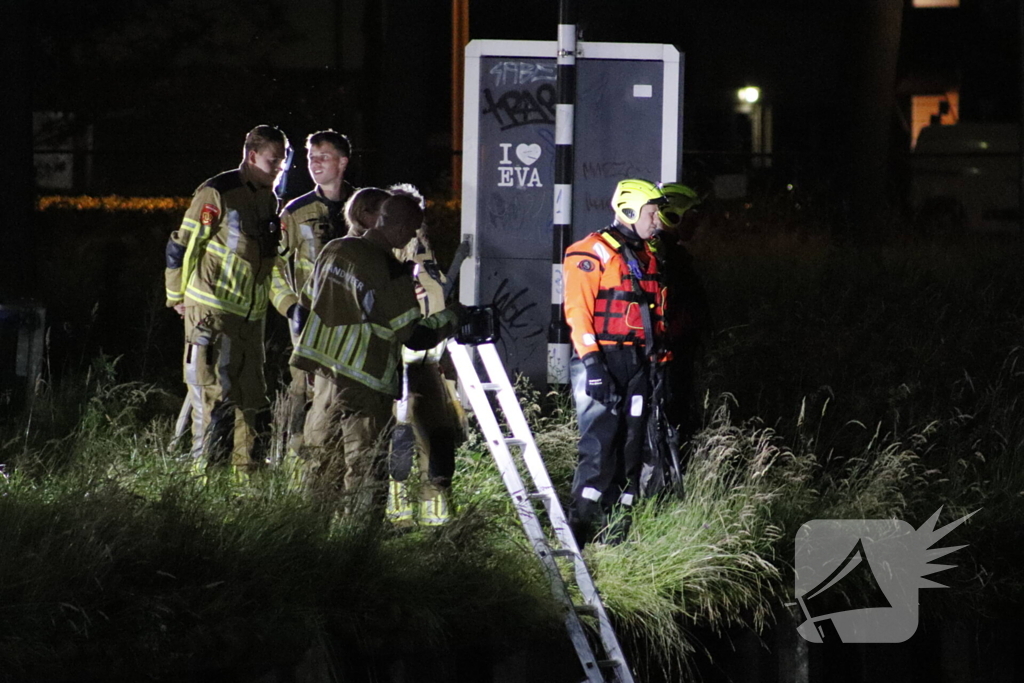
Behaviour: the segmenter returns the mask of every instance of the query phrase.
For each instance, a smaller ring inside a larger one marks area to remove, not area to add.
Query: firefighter
[[[441,369],[447,343],[443,340],[427,350],[402,349],[403,372],[402,395],[395,404],[395,428],[392,433],[389,463],[389,488],[386,512],[389,520],[400,527],[418,523],[425,526],[439,526],[449,522],[451,514],[449,496],[457,446],[464,434],[464,416],[456,398],[454,383],[447,379]],[[444,276],[428,240],[424,223],[410,243],[394,253],[399,260],[412,264],[421,313],[426,317],[445,308]],[[412,196],[424,208],[423,198],[413,185],[403,184],[387,188],[392,194]],[[418,470],[418,487],[409,487],[413,466]],[[413,505],[411,488],[418,488],[417,504]]]
[[[345,235],[348,231],[344,216],[344,205],[355,190],[344,178],[351,153],[351,145],[348,137],[329,128],[309,135],[306,142],[308,170],[316,188],[288,203],[281,214],[282,244],[282,261],[274,268],[271,283],[271,303],[279,310],[289,311],[298,301],[298,295],[311,273],[315,259],[324,245],[331,240]],[[285,428],[289,456],[293,457],[300,451],[305,413],[312,396],[312,376],[292,367],[286,407],[288,422]]]
[[[704,286],[694,267],[693,257],[685,245],[692,239],[700,221],[700,197],[692,188],[678,183],[664,183],[659,186],[668,201],[658,213],[664,229],[659,238],[664,260],[668,265],[666,269],[668,298],[667,310],[671,311],[667,321],[670,358],[667,368],[667,385],[669,389],[665,408],[669,421],[678,428],[680,438],[684,443],[697,431],[700,422],[695,393],[695,365],[701,344],[705,342],[712,328],[711,312]]]
[[[190,395],[193,440],[192,453],[198,459],[205,454],[207,467],[231,465],[237,473],[246,473],[263,462],[270,417],[264,375],[264,320],[269,300],[269,281],[279,248],[278,200],[272,188],[285,167],[289,146],[286,136],[276,127],[260,124],[246,135],[241,166],[209,179],[198,188],[178,230],[172,233],[166,247],[166,302],[185,319],[184,379]]]
[[[391,195],[388,191],[375,187],[361,188],[351,196],[344,208],[344,215],[349,234],[355,236],[361,236],[376,225],[383,202]]]
[[[415,198],[397,195],[384,201],[377,225],[361,237],[350,236],[332,241],[321,250],[292,319],[300,333],[290,363],[303,371],[315,373],[313,402],[305,421],[304,437],[307,454],[307,483],[319,494],[343,493],[342,510],[374,514],[379,519],[384,517],[386,467],[383,448],[394,402],[401,390],[401,345],[419,349],[429,349],[455,331],[457,316],[452,309],[422,317],[409,267],[396,259],[392,250],[405,246],[416,234],[424,216]]]
[[[621,507],[625,520],[640,491],[640,475],[649,450],[646,433],[648,404],[651,398],[650,365],[665,360],[664,282],[662,267],[651,242],[660,228],[658,210],[667,201],[659,188],[647,180],[631,179],[618,182],[611,203],[616,218],[611,225],[567,247],[564,260],[565,314],[575,352],[570,364],[570,375],[580,434],[569,519],[579,543],[589,542],[604,525],[614,507]]]

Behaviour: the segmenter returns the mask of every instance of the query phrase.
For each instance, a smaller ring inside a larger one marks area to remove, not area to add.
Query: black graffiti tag
[[[520,339],[527,339],[542,334],[544,330],[540,327],[530,325],[526,322],[519,320],[538,304],[536,302],[525,304],[519,300],[528,293],[529,289],[525,288],[514,294],[506,289],[509,281],[506,277],[500,284],[495,292],[492,303],[497,309],[499,314],[499,323],[505,330],[523,330],[520,335]]]
[[[583,161],[581,166],[584,179],[599,178],[621,178],[648,177],[655,174],[651,169],[638,167],[627,161]]]
[[[510,90],[505,92],[495,101],[490,89],[483,90],[485,105],[482,112],[484,115],[493,114],[502,131],[519,126],[534,124],[549,124],[554,123],[556,92],[554,85],[546,83],[537,87],[533,94],[528,90]]]

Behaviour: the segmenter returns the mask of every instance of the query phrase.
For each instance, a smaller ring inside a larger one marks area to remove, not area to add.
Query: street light
[[[748,85],[736,91],[737,102],[735,108],[736,112],[749,116],[751,128],[751,166],[756,167],[771,167],[772,142],[772,116],[771,107],[763,103],[761,99],[761,91],[759,87]]]
[[[757,102],[760,97],[760,88],[753,86],[748,86],[737,90],[737,97],[740,102],[746,104],[751,105]]]

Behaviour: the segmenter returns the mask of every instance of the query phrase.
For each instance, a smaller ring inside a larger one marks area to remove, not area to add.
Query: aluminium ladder
[[[551,583],[553,592],[566,611],[565,622],[567,630],[589,683],[633,683],[633,678],[596,586],[580,552],[522,409],[494,344],[490,343],[475,345],[490,381],[482,382],[467,346],[451,340],[447,346],[465,392],[527,535]],[[583,600],[582,605],[574,602],[556,560],[557,556],[569,558],[573,564],[576,583]],[[580,615],[597,618],[597,634],[605,657],[598,659],[580,620]],[[542,500],[559,547],[552,547],[537,515],[533,500]],[[527,491],[512,454],[511,447],[518,447],[536,490]],[[513,437],[505,437],[487,393],[494,392]]]

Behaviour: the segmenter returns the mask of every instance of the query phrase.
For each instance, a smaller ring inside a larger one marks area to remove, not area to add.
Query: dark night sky
[[[203,179],[238,162],[243,133],[257,123],[279,124],[299,147],[307,133],[330,126],[352,135],[357,151],[350,173],[359,184],[413,181],[430,191],[445,190],[450,162],[451,3],[414,0],[266,0],[256,3],[233,0],[8,0],[0,27],[0,47],[5,68],[0,125],[13,134],[0,173],[1,198],[11,225],[30,224],[33,193],[31,111],[73,112],[78,147],[91,135],[93,165],[90,185],[75,187],[78,192],[187,196]],[[684,150],[727,150],[736,144],[731,98],[737,87],[756,83],[774,108],[775,152],[799,163],[822,158],[839,179],[862,149],[864,124],[873,114],[875,134],[895,118],[861,76],[871,70],[875,53],[868,19],[889,8],[906,5],[895,81],[936,75],[961,84],[961,112],[965,120],[1016,121],[1019,97],[1016,3],[1012,0],[966,0],[959,10],[912,10],[908,0],[852,0],[846,3],[805,0],[641,0],[630,3],[590,0],[580,3],[579,25],[584,41],[673,43],[685,53]],[[557,23],[555,0],[469,1],[471,38],[555,40]],[[31,235],[14,229],[7,237],[8,254],[26,250]],[[289,195],[308,187],[299,158]],[[894,131],[890,148],[906,150],[905,134]],[[18,273],[21,265],[11,260],[0,271]]]
[[[233,0],[9,0],[0,38],[5,66],[3,125],[15,135],[2,172],[3,200],[14,223],[28,223],[31,203],[31,111],[73,112],[77,146],[90,134],[94,161],[90,183],[76,192],[187,196],[205,178],[238,162],[243,133],[257,123],[279,124],[298,147],[311,131],[331,126],[351,135],[357,150],[350,174],[358,184],[412,181],[431,191],[445,190],[451,162],[451,3],[414,0],[266,0],[256,3]],[[891,149],[906,150],[906,135],[895,129],[895,116],[869,80],[878,52],[870,18],[905,6],[895,82],[935,76],[961,83],[961,112],[965,120],[1016,121],[1020,93],[1016,4],[1011,0],[966,0],[959,10],[915,10],[900,0],[813,1],[809,0],[642,0],[630,3],[593,0],[579,3],[579,25],[584,41],[673,43],[685,53],[684,152],[734,149],[737,143],[732,100],[736,88],[756,83],[774,110],[775,152],[800,164],[822,158],[835,173],[834,186],[855,186],[841,180],[863,147],[865,123],[874,116],[874,132],[892,125]],[[555,40],[557,24],[555,0],[470,0],[470,38]],[[290,195],[308,188],[299,156]]]
[[[431,185],[449,165],[450,115],[450,6],[449,2],[302,0],[244,3],[237,0],[110,0],[85,3],[62,0],[41,0],[32,4],[35,14],[31,53],[34,110],[74,111],[81,123],[93,123],[97,152],[116,156],[123,173],[97,179],[99,192],[135,184],[133,191],[156,194],[187,194],[197,181],[236,157],[242,133],[257,122],[276,122],[298,144],[310,131],[330,125],[353,135],[360,157],[354,169],[367,182],[386,182],[398,176]],[[843,140],[830,129],[855,115],[851,79],[864,37],[860,19],[871,6],[896,3],[900,0],[825,3],[803,0],[690,2],[650,0],[628,3],[594,0],[580,3],[579,25],[584,41],[675,43],[686,55],[686,148],[721,149],[733,91],[751,82],[760,86],[776,108],[777,150],[805,154],[841,152]],[[976,0],[960,10],[920,10],[905,12],[900,73],[933,70],[963,74],[964,112],[1012,121],[1016,115],[1015,38],[1011,1]],[[529,0],[513,3],[477,0],[469,2],[471,38],[553,40],[557,32],[557,1]],[[172,167],[202,166],[190,173],[160,173],[147,180],[133,155],[142,150],[163,153]]]

